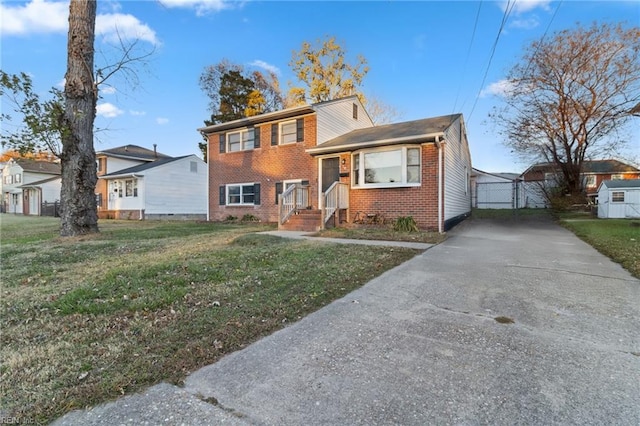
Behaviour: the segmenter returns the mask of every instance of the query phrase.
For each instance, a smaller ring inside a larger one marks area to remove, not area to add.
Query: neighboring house
[[[359,212],[367,216],[392,220],[398,217],[412,216],[420,227],[442,231],[447,230],[470,213],[471,195],[469,180],[471,163],[463,117],[458,114],[375,127],[356,95],[345,98],[297,107],[214,125],[198,129],[208,140],[209,190],[209,219],[214,220],[251,215],[265,222],[276,222],[282,228],[312,230],[324,227],[327,222],[352,221]]]
[[[18,158],[7,161],[2,170],[2,194],[3,210],[8,213],[31,215],[40,215],[42,203],[56,203],[60,198],[61,167],[59,162],[41,161],[29,159]]]
[[[606,180],[601,183],[597,193],[598,209],[598,218],[640,218],[640,179],[627,179],[625,180]]]
[[[587,197],[592,201],[595,201],[600,184],[605,180],[640,179],[640,169],[633,166],[614,159],[608,159],[606,160],[588,160],[583,162],[582,176]],[[522,179],[526,182],[536,182],[540,185],[546,184],[548,186],[554,184],[557,169],[550,163],[541,163],[529,167],[522,175]]]
[[[99,217],[104,218],[129,219],[196,219],[207,220],[207,174],[206,163],[195,155],[173,157],[167,156],[99,176],[99,181],[106,190],[107,195],[103,197],[103,209],[99,211]]]
[[[153,151],[136,145],[126,145],[123,146],[96,152],[97,172],[98,178],[104,175],[132,167],[148,163],[165,158],[171,158],[170,156],[157,152],[155,144]],[[109,209],[106,203],[108,192],[106,181],[98,179],[95,192],[97,201],[98,213],[99,217],[107,218],[105,211]]]
[[[473,168],[471,175],[472,206],[481,209],[511,209],[518,208],[518,179],[519,175],[516,173],[491,173]]]

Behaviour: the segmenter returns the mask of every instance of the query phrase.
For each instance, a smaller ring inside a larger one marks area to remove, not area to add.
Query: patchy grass
[[[398,241],[417,242],[435,244],[440,243],[446,239],[446,235],[435,232],[422,231],[414,232],[407,232],[395,231],[392,225],[352,225],[348,227],[336,227],[320,231],[313,236],[332,238],[356,239],[369,240]]]
[[[580,238],[614,261],[620,264],[634,276],[640,279],[640,220],[616,219],[598,219],[587,213],[568,213],[558,215],[559,223],[573,232]]]
[[[352,246],[305,240],[289,240],[254,232],[273,229],[260,223],[226,224],[183,222],[100,221],[101,234],[75,238],[58,238],[59,221],[55,219],[1,215],[2,294],[0,324],[1,392],[0,411],[3,416],[17,417],[38,423],[46,423],[72,410],[103,402],[162,381],[180,383],[187,374],[297,320],[355,289],[376,276],[416,255],[416,250],[371,246],[366,257]]]

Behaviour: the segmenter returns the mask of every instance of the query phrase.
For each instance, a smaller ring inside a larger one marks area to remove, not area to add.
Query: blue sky
[[[131,79],[115,78],[102,87],[95,126],[104,129],[96,134],[96,151],[132,143],[150,148],[156,143],[159,151],[169,155],[199,154],[197,144],[201,139],[197,130],[209,116],[208,100],[197,83],[204,68],[225,58],[251,69],[276,70],[283,90],[295,79],[289,67],[292,51],[299,49],[303,41],[313,42],[333,35],[353,59],[358,53],[366,57],[370,69],[361,88],[365,94],[393,107],[399,114],[397,122],[461,112],[465,117],[474,167],[491,172],[522,172],[528,165],[519,162],[501,142],[487,116],[492,107],[500,104],[500,88],[507,71],[521,56],[525,46],[546,35],[581,24],[587,26],[594,22],[626,23],[629,27],[640,25],[640,1],[581,1],[517,0],[501,29],[507,3],[503,1],[346,1],[338,2],[158,0],[154,1],[105,1],[98,2],[96,49],[100,52],[95,65],[104,65],[101,55],[109,55],[116,31],[122,38],[135,37],[141,48],[155,51],[146,68],[138,70],[139,84],[133,88]],[[1,68],[8,73],[28,72],[32,77],[37,90],[43,97],[51,86],[61,86],[66,68],[66,46],[68,2],[33,0],[28,2],[4,1],[0,4]],[[640,133],[637,124],[630,130],[632,149],[639,147]]]

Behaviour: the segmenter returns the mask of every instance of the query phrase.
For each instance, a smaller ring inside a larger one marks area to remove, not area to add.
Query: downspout
[[[210,220],[210,200],[211,196],[210,189],[210,178],[209,174],[210,166],[209,160],[210,161],[209,151],[210,147],[209,138],[206,138],[207,144],[206,155],[205,162],[207,166],[206,169],[206,195],[207,193],[206,200],[207,204],[206,209],[206,217],[208,223]]]
[[[436,145],[438,149],[438,233],[444,233],[443,224],[442,212],[443,208],[443,160],[442,147],[440,139],[440,136],[436,136],[435,141]]]

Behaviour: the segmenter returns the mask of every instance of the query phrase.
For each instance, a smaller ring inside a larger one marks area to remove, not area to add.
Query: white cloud
[[[512,28],[522,29],[527,30],[535,28],[539,26],[540,22],[537,16],[533,16],[526,19],[516,19],[510,22],[509,27]]]
[[[160,3],[166,7],[171,8],[191,8],[196,10],[196,15],[201,16],[210,13],[214,13],[231,7],[228,1],[222,0],[160,0]]]
[[[114,87],[110,86],[104,86],[104,88],[100,88],[100,93],[102,94],[109,95],[114,94],[116,93],[116,89]]]
[[[0,33],[7,35],[25,35],[37,33],[67,33],[68,25],[69,1],[32,0],[25,4],[17,6],[7,6],[7,2],[0,3]],[[139,39],[155,45],[159,43],[155,31],[132,15],[117,13],[108,13],[96,15],[96,36],[102,36],[107,42],[118,42],[118,37],[127,40]],[[117,3],[113,3],[111,9],[117,9]]]
[[[280,70],[279,68],[264,61],[260,60],[254,60],[254,61],[249,64],[249,65],[261,68],[274,73],[278,75],[280,74]]]
[[[97,105],[96,109],[96,113],[98,116],[102,116],[106,118],[114,118],[118,116],[123,114],[124,112],[111,103],[103,103]]]
[[[101,35],[107,42],[118,43],[119,39],[128,40],[143,40],[155,45],[160,43],[155,32],[147,25],[141,22],[134,16],[127,14],[114,13],[112,14],[101,14],[96,17],[96,35]]]
[[[147,114],[145,113],[147,112],[143,111],[130,110],[129,113],[133,116],[143,116]]]
[[[509,1],[500,1],[499,4],[502,10],[505,11],[508,4],[510,8],[512,4],[513,6],[512,13],[519,14],[525,13],[538,8],[546,11],[550,10],[550,6],[551,0],[511,0]]]
[[[0,11],[1,33],[11,35],[23,35],[33,33],[50,33],[54,32],[63,33],[67,31],[68,25],[68,15],[69,7],[68,2],[54,2],[43,0],[33,0],[27,4],[16,6],[7,6],[6,2],[0,3]]]
[[[504,79],[497,82],[492,83],[486,88],[481,91],[480,97],[485,97],[493,95],[498,96],[505,97],[510,95],[514,88],[514,83],[508,80]]]
[[[168,124],[169,123],[169,119],[161,117],[158,117],[156,120],[157,124],[162,125]]]

